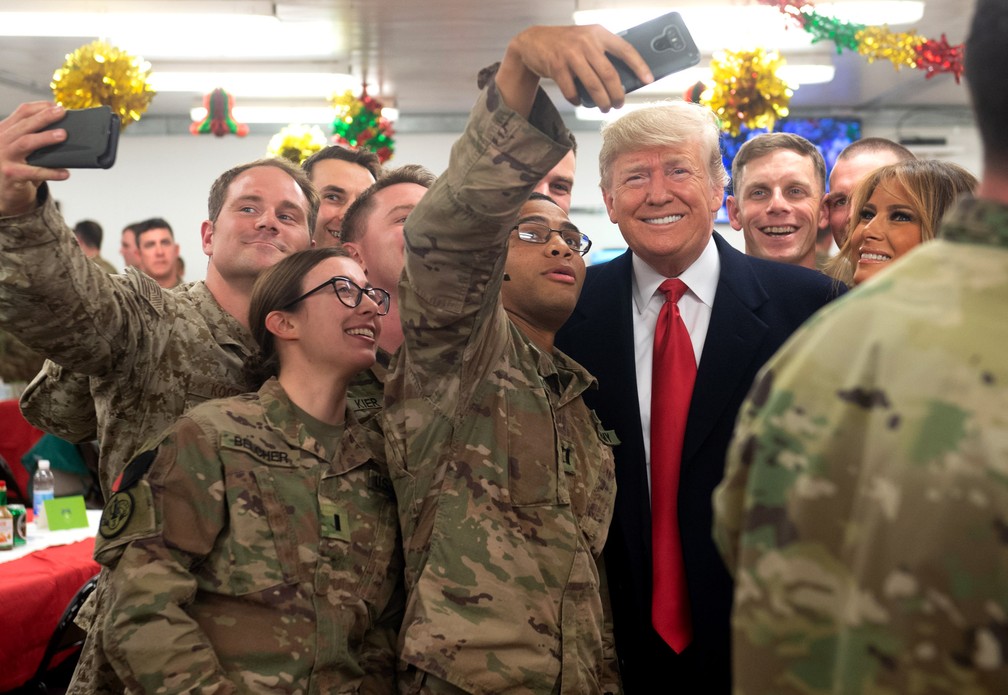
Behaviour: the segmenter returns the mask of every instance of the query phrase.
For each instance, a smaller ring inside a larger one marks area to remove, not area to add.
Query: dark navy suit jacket
[[[557,346],[597,376],[600,388],[584,395],[607,429],[614,429],[621,443],[615,449],[617,491],[614,516],[605,550],[605,556],[621,671],[627,693],[730,693],[730,614],[733,586],[712,539],[712,493],[722,477],[725,457],[738,410],[757,372],[799,325],[837,294],[832,280],[816,271],[757,259],[741,254],[715,232],[721,268],[708,331],[700,360],[686,428],[678,497],[680,524],[694,632],[692,644],[678,656],[652,630],[650,615],[651,573],[651,534],[649,493],[636,383],[633,337],[631,285],[631,251],[607,263],[590,267],[576,309],[557,337]]]

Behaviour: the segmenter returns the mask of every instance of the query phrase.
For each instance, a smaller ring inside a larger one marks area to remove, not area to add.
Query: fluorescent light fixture
[[[706,4],[701,6],[693,5],[676,6],[700,51],[706,53],[727,48],[735,50],[760,47],[767,49],[798,50],[812,48],[812,36],[798,28],[778,9],[764,5]],[[923,16],[924,3],[916,0],[885,0],[876,2],[855,1],[831,4],[816,4],[816,12],[822,15],[868,25],[909,23],[917,21]],[[584,8],[573,13],[576,24],[601,24],[612,31],[621,31],[668,12],[668,4],[607,9],[586,9],[603,3],[579,0],[579,6]]]
[[[217,88],[222,88],[235,97],[249,97],[284,98],[301,97],[328,97],[335,93],[341,93],[347,90],[356,91],[360,86],[359,80],[351,75],[328,72],[190,72],[160,71],[153,69],[148,80],[155,92],[176,92],[206,94]]]
[[[289,55],[291,46],[297,46],[298,54],[306,58],[330,56],[342,49],[342,42],[332,22],[282,22],[269,11],[250,14],[226,12],[227,6],[210,2],[203,10],[190,12],[168,11],[175,3],[133,3],[134,8],[148,8],[151,12],[127,11],[83,12],[77,10],[82,3],[68,4],[65,12],[41,11],[23,12],[0,10],[0,36],[100,37],[124,50],[149,60],[160,58],[207,58],[264,60]],[[177,8],[195,10],[200,6],[180,1]],[[260,5],[272,3],[252,3],[248,9],[255,10]],[[239,9],[250,3],[238,3],[234,6]],[[108,3],[117,8],[123,5]]]
[[[331,125],[335,117],[335,109],[330,106],[235,106],[231,112],[236,122],[250,124],[286,124],[295,123],[308,124]],[[190,110],[191,119],[195,122],[200,122],[207,116],[207,110],[203,107],[197,107]],[[382,116],[394,122],[398,117],[398,110],[394,108],[382,108]]]

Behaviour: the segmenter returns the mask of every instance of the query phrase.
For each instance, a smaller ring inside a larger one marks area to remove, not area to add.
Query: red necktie
[[[681,456],[686,422],[696,374],[696,362],[690,338],[676,303],[689,288],[679,279],[667,279],[658,288],[667,298],[658,315],[654,343],[651,408],[651,481],[652,555],[652,623],[658,633],[676,653],[682,652],[691,640],[692,634],[688,595],[681,543],[677,504]]]

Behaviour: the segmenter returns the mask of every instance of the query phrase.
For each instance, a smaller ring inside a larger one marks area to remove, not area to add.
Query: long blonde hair
[[[838,254],[827,263],[824,271],[840,282],[852,287],[858,249],[853,242],[855,229],[860,222],[861,211],[876,189],[885,183],[894,182],[907,192],[908,198],[907,203],[920,219],[922,243],[934,238],[940,221],[950,206],[963,194],[971,193],[979,181],[970,172],[955,164],[933,159],[921,160],[908,160],[877,169],[861,180],[852,192],[846,239]]]

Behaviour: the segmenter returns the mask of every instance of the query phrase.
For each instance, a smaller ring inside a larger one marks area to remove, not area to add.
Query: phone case
[[[693,66],[700,62],[700,53],[679,12],[671,12],[617,34],[634,46],[650,68],[656,81],[666,76]],[[623,61],[607,53],[607,55],[620,76],[625,92],[629,93],[644,86],[637,77]],[[589,107],[596,105],[578,79],[576,86],[583,105]]]
[[[27,162],[35,166],[54,168],[109,168],[115,163],[120,123],[108,105],[86,109],[68,110],[63,118],[47,127],[46,129],[62,128],[67,131],[67,138],[61,143],[40,148],[27,157]]]

